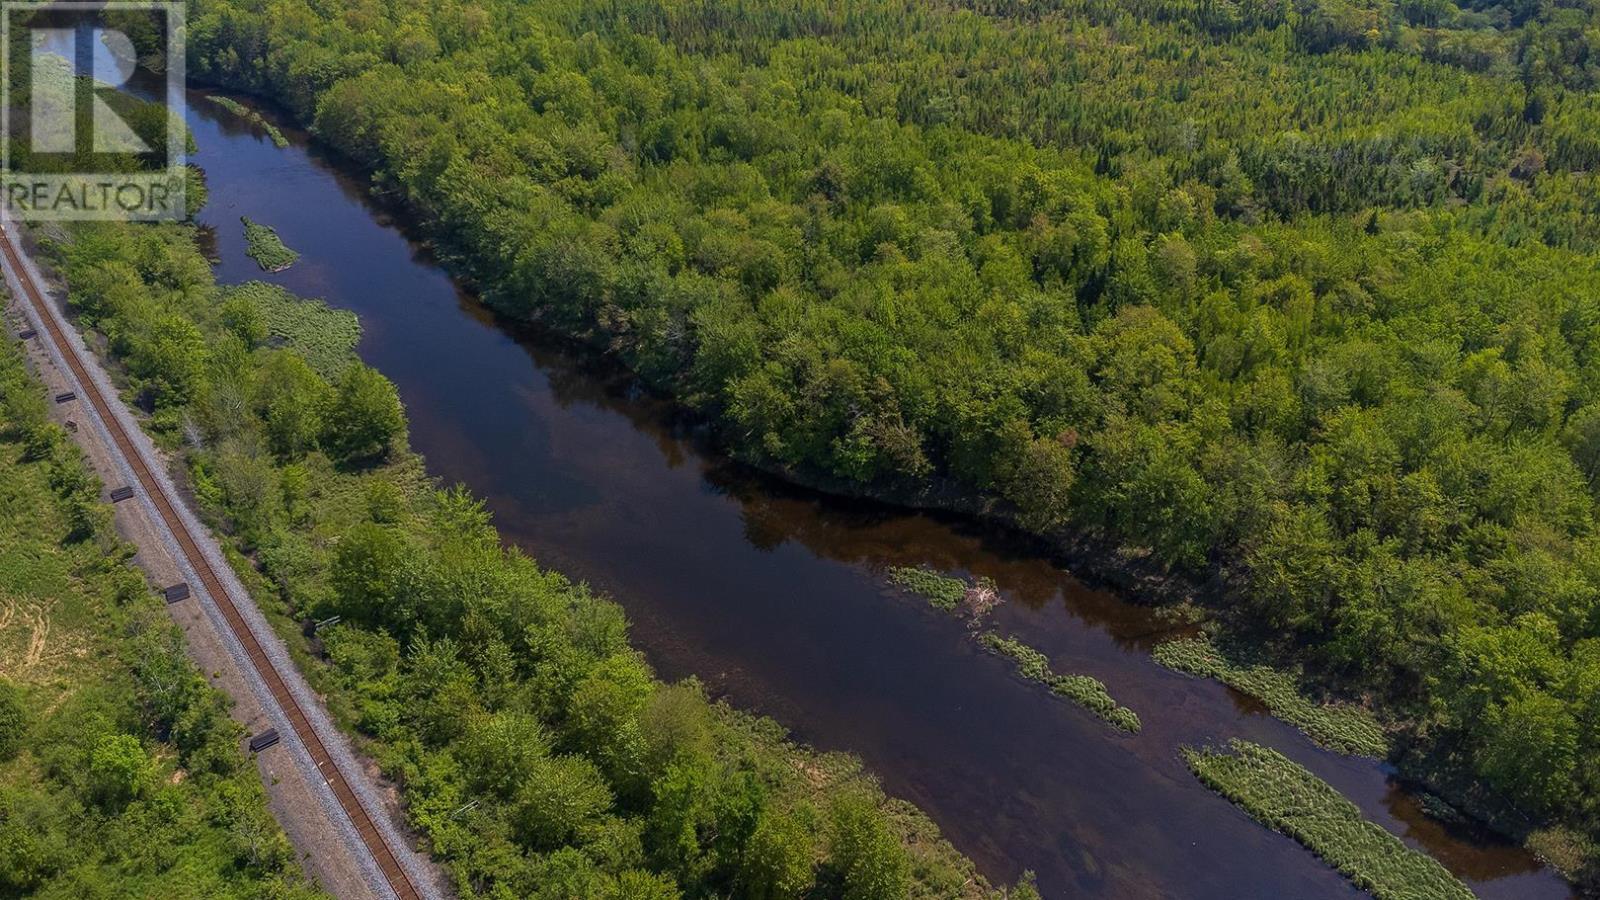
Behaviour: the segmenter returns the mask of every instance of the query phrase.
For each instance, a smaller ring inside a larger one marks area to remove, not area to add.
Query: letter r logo
[[[186,186],[196,173],[186,166],[185,153],[189,140],[185,117],[185,0],[0,0],[0,216],[33,221],[70,220],[182,221],[192,214],[186,201]]]
[[[152,150],[94,89],[97,84],[113,88],[124,85],[135,72],[135,51],[131,40],[122,32],[101,27],[59,28],[30,28],[31,46],[30,61],[31,89],[30,118],[31,148],[35,153],[71,154],[81,150],[96,153],[144,153]],[[59,51],[70,48],[77,65],[65,62]],[[87,146],[79,145],[81,132],[93,134]],[[93,82],[73,76],[75,72],[92,73]],[[102,44],[110,53],[96,54],[93,48]]]

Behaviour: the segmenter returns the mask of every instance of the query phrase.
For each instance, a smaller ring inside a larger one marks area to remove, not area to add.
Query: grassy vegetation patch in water
[[[247,297],[259,312],[270,336],[295,348],[318,373],[331,378],[339,373],[352,358],[361,334],[360,321],[353,312],[331,308],[319,300],[301,298],[278,286],[263,282],[250,282],[223,289],[223,302],[239,296]]]
[[[1077,674],[1058,675],[1051,669],[1048,658],[1038,650],[1014,639],[1004,637],[992,632],[986,632],[979,639],[989,651],[1012,658],[1017,665],[1019,671],[1024,677],[1048,685],[1053,693],[1078,703],[1110,724],[1129,733],[1138,733],[1142,726],[1139,716],[1132,710],[1117,703],[1103,683],[1093,677]]]
[[[1262,701],[1274,715],[1300,729],[1320,745],[1342,753],[1383,758],[1389,750],[1388,740],[1376,719],[1368,710],[1352,706],[1315,703],[1302,694],[1296,681],[1291,675],[1265,665],[1245,663],[1230,657],[1207,638],[1197,637],[1164,642],[1155,648],[1152,655],[1158,663],[1181,672],[1214,679]]]
[[[1230,750],[1184,748],[1186,764],[1204,784],[1236,804],[1262,823],[1298,841],[1379,900],[1471,900],[1473,893],[1435,860],[1404,845],[1395,835],[1363,817],[1358,807],[1312,773],[1275,750],[1235,739]]]
[[[266,120],[259,112],[229,98],[214,95],[207,97],[210,101],[236,115],[263,129],[275,146],[282,148],[288,147],[290,142],[280,129]]]
[[[966,595],[968,587],[965,581],[940,574],[929,569],[914,567],[893,567],[888,570],[890,581],[902,588],[925,598],[934,606],[943,610],[955,610]]]
[[[1143,725],[1135,712],[1117,703],[1103,683],[1094,677],[1078,674],[1058,674],[1051,669],[1048,658],[1036,649],[1018,640],[1001,636],[993,632],[976,633],[979,623],[999,600],[999,594],[993,582],[985,578],[978,579],[975,585],[925,568],[909,567],[894,567],[889,570],[889,580],[901,588],[925,597],[935,608],[954,612],[965,603],[975,637],[986,649],[1012,659],[1024,677],[1045,684],[1055,694],[1075,702],[1121,730],[1137,734]]]
[[[247,244],[247,254],[264,270],[272,272],[282,271],[298,260],[300,254],[285,245],[274,229],[245,217],[241,217],[244,227]]]

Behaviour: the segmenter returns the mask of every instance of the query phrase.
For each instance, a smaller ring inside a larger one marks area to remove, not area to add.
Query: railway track
[[[47,297],[13,243],[10,224],[0,225],[0,255],[6,268],[10,269],[43,330],[39,336],[50,341],[78,384],[81,401],[88,404],[105,427],[120,456],[132,472],[203,589],[212,600],[258,676],[350,822],[388,886],[400,900],[420,900],[423,896],[363,803],[334,760],[313,725],[218,576],[167,492],[113,410],[73,344],[68,340]]]

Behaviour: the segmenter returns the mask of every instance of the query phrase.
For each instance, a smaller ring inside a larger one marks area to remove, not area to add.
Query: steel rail
[[[48,306],[49,302],[20,258],[7,229],[0,227],[0,250],[49,337],[83,391],[81,399],[92,406],[146,494],[238,642],[358,834],[391,889],[400,900],[422,900],[422,896],[337,765],[277,669],[242,616],[168,496],[116,416]]]

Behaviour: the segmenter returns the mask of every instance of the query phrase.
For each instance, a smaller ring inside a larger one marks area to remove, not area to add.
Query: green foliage
[[[888,800],[853,759],[813,754],[791,744],[775,726],[710,702],[695,683],[664,686],[627,642],[627,623],[619,607],[503,546],[481,502],[461,490],[438,490],[406,446],[404,414],[392,384],[347,355],[332,381],[307,361],[304,340],[261,341],[253,310],[275,335],[275,308],[301,302],[261,285],[218,292],[206,267],[188,265],[199,251],[164,227],[84,224],[54,247],[79,309],[109,335],[134,330],[147,309],[186,318],[215,348],[187,405],[159,407],[198,426],[202,439],[185,445],[197,499],[261,571],[244,570],[293,647],[305,647],[294,621],[340,615],[341,623],[318,634],[329,663],[304,661],[338,718],[363,732],[376,757],[403,787],[410,817],[449,866],[462,896],[588,897],[651,900],[736,894],[794,898],[832,878],[864,897],[883,888],[974,900],[998,895],[920,813]],[[181,648],[141,644],[141,672],[154,689],[139,704],[166,733],[188,735],[193,685],[180,674]],[[138,766],[107,750],[103,781],[137,786],[118,791],[80,786],[84,795],[158,795],[159,779],[117,779]],[[854,797],[849,837],[834,838],[827,821],[810,812],[847,793]],[[191,773],[228,768],[208,739],[184,754]]]
[[[798,900],[808,892],[814,883],[813,858],[815,851],[806,818],[770,807],[761,814],[751,834],[741,861],[738,882],[742,895],[754,900]]]
[[[398,394],[392,383],[375,370],[358,362],[346,366],[323,416],[323,442],[337,459],[352,463],[369,462],[387,457],[404,438],[406,419]]]
[[[1273,715],[1299,728],[1319,744],[1338,752],[1382,758],[1388,754],[1389,742],[1381,727],[1369,711],[1354,706],[1314,703],[1302,693],[1294,677],[1264,664],[1247,664],[1227,655],[1207,638],[1195,637],[1167,641],[1158,645],[1152,654],[1156,661],[1172,669],[1203,677],[1213,678],[1266,704]]]
[[[967,586],[963,580],[942,575],[932,570],[910,567],[893,567],[888,571],[891,582],[907,590],[922,596],[938,609],[954,610],[966,596]]]
[[[1184,758],[1193,772],[1209,787],[1231,800],[1259,821],[1299,841],[1380,900],[1413,900],[1417,898],[1454,898],[1470,900],[1472,893],[1433,858],[1411,849],[1380,826],[1363,818],[1358,808],[1315,775],[1274,750],[1237,739],[1231,743],[1232,751],[1184,749]]]
[[[938,486],[1043,534],[1072,529],[1120,542],[1141,558],[1203,576],[1223,567],[1226,612],[1269,634],[1314,678],[1348,687],[1511,806],[1595,838],[1600,826],[1600,732],[1592,727],[1577,648],[1600,636],[1600,566],[1595,566],[1600,289],[1600,56],[1593,4],[1054,0],[941,5],[882,0],[745,5],[648,0],[609,4],[370,0],[337,8],[304,0],[208,0],[194,11],[191,66],[202,78],[279,101],[414,211],[496,310],[590,338],[719,423],[741,456],[864,492]],[[1515,621],[1532,613],[1555,624],[1550,665],[1500,672],[1492,645],[1527,643]],[[1550,740],[1548,752],[1520,753],[1513,738],[1529,727]]]
[[[8,73],[14,97],[26,97],[28,103],[54,112],[37,121],[46,128],[59,129],[72,121],[71,110],[79,91],[94,90],[94,96],[111,109],[152,152],[145,159],[165,160],[170,120],[162,103],[144,100],[126,92],[105,90],[86,75],[74,77],[72,65],[58,54],[35,56],[32,65],[12,67]],[[55,153],[34,153],[33,147],[43,145],[31,142],[20,142],[12,149],[9,164],[17,171],[48,173],[121,172],[138,170],[145,162],[120,155],[99,153],[92,142],[79,143],[70,155]],[[29,52],[19,33],[11,52]],[[72,145],[71,135],[59,132],[51,136]],[[187,152],[193,152],[193,137],[184,131]]]
[[[88,755],[88,776],[91,797],[102,806],[118,810],[143,794],[150,784],[152,765],[138,739],[130,734],[103,736]]]
[[[245,253],[267,272],[281,272],[294,264],[299,255],[285,244],[274,227],[251,221],[250,216],[240,216],[240,221],[245,224]]]
[[[885,826],[872,801],[847,795],[836,799],[832,805],[829,838],[834,874],[838,878],[839,896],[845,900],[902,900],[910,895],[910,863],[898,842]]]
[[[308,362],[302,352],[271,353],[256,374],[255,396],[266,439],[272,450],[284,459],[295,459],[316,448],[326,429],[325,417],[331,404],[333,395],[330,386]]]
[[[583,756],[540,757],[513,797],[510,822],[518,842],[538,851],[552,850],[574,842],[580,834],[598,825],[613,803],[613,798],[604,778],[594,764]]]
[[[0,764],[9,761],[20,751],[26,734],[29,718],[21,689],[7,679],[0,678]]]
[[[247,255],[258,263],[263,270],[271,272],[278,272],[288,268],[299,258],[299,254],[285,245],[275,230],[269,226],[253,221],[247,217],[241,216],[247,243]]]
[[[236,100],[218,95],[208,95],[206,99],[264,131],[276,147],[285,148],[291,144],[279,128],[265,119],[259,111],[250,108]],[[263,262],[263,268],[267,267]]]
[[[177,316],[166,315],[157,317],[151,322],[148,330],[131,341],[126,361],[129,372],[150,390],[154,404],[179,407],[192,399],[201,382],[210,351],[198,329],[190,322]]]
[[[1478,772],[1497,783],[1509,785],[1534,808],[1547,811],[1559,808],[1572,799],[1572,775],[1576,772],[1578,723],[1558,699],[1539,691],[1528,691],[1490,709],[1486,724],[1487,744],[1478,761]]]
[[[360,523],[349,530],[341,537],[329,574],[330,583],[340,601],[341,613],[375,624],[400,618],[403,593],[407,587],[409,564],[413,558],[414,550],[397,530],[374,523]]]
[[[277,342],[294,348],[317,373],[330,380],[337,378],[351,358],[361,333],[358,317],[349,311],[332,309],[321,301],[299,298],[281,287],[263,282],[253,281],[221,289],[224,312],[246,303],[254,306],[270,338]]]
[[[0,871],[0,896],[184,896],[226,898],[308,898],[321,895],[306,883],[287,841],[269,814],[257,772],[243,761],[242,729],[228,717],[229,702],[195,670],[163,606],[126,562],[132,551],[115,540],[107,512],[76,448],[45,416],[45,387],[32,378],[15,343],[0,343],[0,609],[7,624],[0,626]]]
[[[228,291],[221,299],[220,313],[223,326],[243,343],[246,348],[253,349],[263,344],[270,335],[266,314],[262,304],[257,302],[250,292],[244,290]]]
[[[1004,637],[994,632],[986,632],[978,639],[990,651],[1010,658],[1016,663],[1019,671],[1025,678],[1045,684],[1057,695],[1069,699],[1092,712],[1110,724],[1124,731],[1137,734],[1143,726],[1136,712],[1117,703],[1111,696],[1103,683],[1092,677],[1079,674],[1059,675],[1052,670],[1048,659],[1043,653],[1015,639]]]
[[[209,199],[209,190],[204,178],[203,170],[193,164],[185,165],[184,174],[184,194],[186,218],[192,221]]]
[[[8,439],[20,442],[24,461],[41,463],[58,506],[64,511],[68,526],[66,540],[99,548],[106,538],[110,511],[100,502],[98,481],[82,466],[80,454],[63,429],[49,420],[46,403],[39,386],[28,371],[16,346],[8,343],[0,354],[0,429]]]

